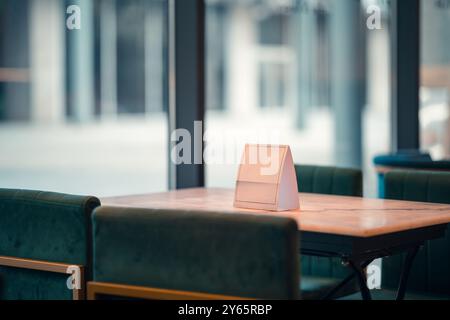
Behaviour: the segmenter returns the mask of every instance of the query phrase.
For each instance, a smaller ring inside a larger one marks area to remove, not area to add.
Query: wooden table
[[[359,282],[363,299],[372,298],[367,287],[364,269],[376,259],[403,252],[408,252],[402,271],[397,295],[397,299],[403,299],[411,265],[419,248],[424,245],[425,241],[443,237],[448,223],[450,223],[450,205],[425,203],[312,194],[299,194],[300,210],[285,212],[273,212],[233,208],[234,191],[226,189],[209,189],[202,188],[173,191],[155,194],[127,196],[101,199],[102,205],[146,208],[181,209],[263,215],[272,215],[288,217],[297,221],[300,233],[302,254],[330,257],[340,257],[354,272],[324,298],[330,298],[356,276]]]

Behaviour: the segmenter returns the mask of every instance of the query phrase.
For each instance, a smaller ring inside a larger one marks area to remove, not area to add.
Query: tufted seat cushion
[[[87,278],[89,279],[91,260],[91,241],[90,216],[94,208],[100,205],[100,201],[94,197],[77,196],[47,192],[22,190],[0,189],[0,256],[4,256],[54,262],[83,265],[87,268]],[[66,288],[66,275],[57,274],[46,272],[20,269],[0,266],[0,299],[72,299],[72,292]]]
[[[287,218],[238,214],[200,213],[185,211],[102,207],[95,210],[93,217],[94,238],[94,281],[177,290],[255,298],[288,299],[295,299],[299,297],[299,274],[298,257],[299,243],[297,222]]]

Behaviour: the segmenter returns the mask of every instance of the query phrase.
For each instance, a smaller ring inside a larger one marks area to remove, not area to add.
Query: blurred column
[[[227,68],[227,97],[227,109],[234,114],[242,118],[253,118],[259,111],[258,104],[258,68],[259,66],[257,53],[258,37],[255,22],[252,18],[248,6],[239,2],[232,4],[228,23],[229,27],[226,42]]]
[[[164,77],[164,46],[164,14],[163,1],[147,1],[146,6],[145,31],[145,106],[146,113],[153,112],[160,112],[164,110],[163,103],[164,84],[162,80]]]
[[[117,108],[117,27],[116,4],[116,0],[102,0],[100,3],[100,44],[101,82],[101,115],[104,117],[115,117],[118,111]]]
[[[57,122],[63,120],[65,115],[64,103],[65,99],[64,76],[64,48],[65,50],[64,34],[65,30],[64,19],[65,8],[60,0],[42,0],[38,1],[30,1],[30,62],[31,66],[30,70],[31,82],[31,115],[32,121],[43,122]]]
[[[67,62],[69,70],[68,79],[68,83],[70,98],[70,113],[73,120],[80,122],[84,122],[93,118],[94,114],[94,45],[94,1],[90,0],[72,0],[69,5],[78,5],[81,10],[81,30],[68,30],[67,33],[69,48],[68,60]]]
[[[207,27],[206,32],[206,61],[207,65],[206,70],[207,73],[206,78],[208,84],[206,88],[207,92],[207,109],[225,110],[226,101],[226,86],[225,81],[227,77],[226,74],[227,67],[226,42],[227,28],[229,24],[227,23],[228,11],[228,5],[224,3],[207,3],[206,8],[206,23]]]
[[[361,4],[359,0],[341,0],[333,2],[331,27],[332,37],[332,96],[335,118],[335,155],[337,164],[342,166],[361,167],[362,163],[362,111],[365,95],[365,54],[363,36],[364,27],[361,23]]]
[[[321,8],[321,1],[313,0],[308,1],[310,13],[309,14],[309,18],[307,21],[308,25],[309,39],[310,43],[309,51],[310,51],[307,63],[309,64],[310,72],[310,105],[315,107],[320,106],[321,101],[320,96],[321,91],[320,74],[319,75],[320,70],[319,65],[327,62],[320,60],[320,53],[321,41],[324,41],[324,39],[320,39],[319,28],[319,16]]]
[[[313,9],[308,1],[304,1],[295,14],[294,23],[294,30],[293,35],[300,35],[294,42],[298,56],[298,96],[297,129],[304,129],[307,123],[307,119],[309,108],[311,105],[311,83],[312,43],[314,19]]]
[[[439,66],[444,67],[450,65],[450,41],[443,41],[450,38],[450,28],[448,27],[450,24],[450,8],[444,6],[445,2],[443,2],[440,7],[438,1],[422,1],[420,4],[420,17],[423,22],[420,27],[421,43],[420,42],[421,54],[421,62],[426,66]],[[450,84],[444,83],[444,87]]]
[[[0,120],[30,120],[31,115],[29,78],[30,56],[30,43],[29,38],[30,28],[29,5],[28,1],[0,1],[0,9],[2,17],[0,21]]]
[[[205,2],[201,0],[168,0],[169,18],[168,22],[169,30],[169,80],[168,84],[169,90],[169,136],[177,129],[186,129],[190,134],[193,149],[191,155],[190,163],[177,164],[169,159],[169,189],[179,189],[204,186],[205,179],[204,174],[204,164],[202,160],[203,153],[203,126],[205,106]],[[169,152],[178,151],[176,146],[180,139],[169,142]],[[202,128],[197,127],[199,122]]]
[[[397,151],[405,149],[413,149],[417,150],[420,148],[419,139],[419,98],[420,76],[420,0],[411,0],[407,1],[399,0],[391,1],[391,62],[392,76],[391,80],[392,92],[391,94],[392,98],[391,104],[392,112],[392,147],[393,151]]]

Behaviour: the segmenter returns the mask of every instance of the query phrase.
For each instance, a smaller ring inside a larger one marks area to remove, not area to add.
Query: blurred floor
[[[0,124],[0,186],[6,188],[21,188],[47,190],[79,194],[92,194],[98,196],[107,196],[148,192],[163,191],[167,189],[167,129],[164,115],[157,115],[150,119],[127,119],[79,125],[74,124],[42,126],[22,124]]]
[[[167,124],[166,115],[156,114],[146,118],[121,118],[117,120],[95,122],[87,124],[37,125],[25,124],[0,124],[0,188],[20,188],[46,190],[80,194],[91,194],[99,196],[109,196],[163,191],[167,190]],[[252,142],[243,133],[280,132],[279,143],[291,145],[295,163],[333,165],[334,145],[332,119],[327,112],[319,112],[312,116],[309,127],[304,131],[298,131],[292,125],[292,117],[280,115],[261,114],[249,121],[242,120],[231,114],[209,114],[207,120],[207,129],[218,135],[229,134],[239,139],[240,143]],[[365,149],[365,186],[367,195],[376,196],[376,182],[371,159],[376,152],[385,152],[384,148],[388,130],[384,120],[373,114],[366,116],[369,135],[365,137],[365,145],[371,147]],[[208,164],[206,174],[208,187],[234,187],[238,163],[228,165]],[[241,151],[237,149],[239,159]]]

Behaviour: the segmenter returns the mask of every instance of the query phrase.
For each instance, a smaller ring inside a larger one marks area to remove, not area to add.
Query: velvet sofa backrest
[[[93,217],[94,261],[94,281],[173,290],[177,290],[253,298],[296,299],[299,295],[299,276],[298,255],[299,249],[298,228],[295,221],[287,218],[238,214],[200,213],[185,211],[101,207],[95,210]]]
[[[94,209],[100,205],[100,201],[94,197],[77,196],[48,192],[6,189],[0,189],[0,256],[86,266],[86,278],[90,279],[92,250],[90,215]],[[0,267],[0,299],[62,299],[71,298],[71,293],[67,288],[66,283],[67,275],[53,274],[48,272],[20,269],[9,267]]]
[[[450,172],[398,170],[388,172],[385,176],[384,182],[385,192],[385,198],[390,199],[425,202],[450,204]],[[450,295],[450,227],[448,227],[444,238],[428,241],[424,248],[420,250],[413,264],[410,277],[408,284],[408,290],[412,291],[433,293]],[[396,256],[383,260],[383,286],[395,288],[398,282],[398,276],[401,269],[402,260],[401,256]]]
[[[363,194],[362,171],[358,169],[342,168],[321,166],[295,165],[299,192],[324,194],[348,196],[357,196],[361,197]]]

